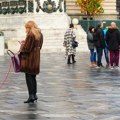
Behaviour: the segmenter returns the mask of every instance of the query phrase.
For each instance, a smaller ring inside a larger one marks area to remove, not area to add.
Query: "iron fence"
[[[103,22],[104,22],[104,25],[105,27],[110,26],[111,22],[115,22],[117,26],[119,29],[120,31],[120,20],[80,20],[79,23],[86,32],[88,31],[89,26],[92,26],[97,27],[98,23]]]

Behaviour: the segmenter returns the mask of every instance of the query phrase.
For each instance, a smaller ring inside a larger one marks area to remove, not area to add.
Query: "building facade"
[[[40,1],[38,0],[0,0],[0,15],[14,14],[33,13],[37,10],[34,9],[36,2],[36,1]],[[99,17],[102,19],[117,19],[117,18],[120,14],[120,0],[104,0],[103,4],[104,12],[104,13],[100,15],[101,16],[95,18],[95,19],[99,19]],[[77,6],[75,2],[77,1],[75,0],[65,0],[66,3],[64,7],[66,8],[66,11],[69,16],[74,17],[80,17],[80,19],[84,18],[84,16],[81,12],[80,9],[81,8]],[[55,2],[51,2],[55,0],[47,0],[46,0],[46,4],[44,4],[44,9],[42,10],[47,11],[47,2],[48,1],[54,5]],[[50,13],[54,11],[55,9],[53,11],[53,9],[50,11],[48,11]],[[43,0],[39,0],[41,1],[43,1]],[[62,1],[64,0],[59,0]],[[49,7],[51,7],[50,5]]]
[[[104,13],[99,16],[95,17],[95,19],[109,19],[107,20],[114,19],[118,19],[118,16],[120,12],[120,0],[104,0],[103,5]],[[66,10],[68,15],[74,18],[74,17],[78,17],[79,19],[83,19],[85,16],[81,13],[80,9],[81,8],[77,6],[75,2],[77,0],[66,0]]]

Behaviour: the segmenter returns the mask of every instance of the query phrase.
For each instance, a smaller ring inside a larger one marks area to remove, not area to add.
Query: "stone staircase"
[[[42,30],[43,34],[44,34],[45,40],[43,47],[42,52],[48,52],[46,53],[51,52],[57,52],[55,51],[60,52],[64,52],[65,50],[63,46],[64,36],[64,35],[66,31],[64,28],[64,30],[60,29],[62,30],[51,30],[48,35],[47,32],[48,34],[48,30]],[[80,25],[77,25],[77,29],[75,29],[76,36],[76,40],[79,42],[79,46],[77,48],[77,52],[84,52],[88,51],[86,36],[86,33]]]
[[[50,29],[52,30],[46,29],[42,29],[42,32],[44,36],[44,40],[42,50],[43,54],[44,53],[59,52],[57,53],[64,52],[65,50],[64,46],[63,48],[64,35],[66,31],[66,29],[58,29],[60,30],[56,29],[58,30]],[[88,50],[86,37],[86,33],[80,25],[78,25],[76,30],[75,31],[76,35],[76,39],[79,43],[79,46],[77,48],[77,52],[87,52]],[[17,42],[20,41],[23,39],[24,39],[24,37],[18,38],[10,37],[12,38],[10,38],[7,40],[8,46],[9,49],[15,52],[17,52],[19,50],[20,46],[21,45]]]
[[[20,15],[8,16],[0,17],[1,21],[0,24],[2,31],[3,29],[5,40],[8,44],[8,49],[12,50],[12,51],[16,52],[19,50],[20,46],[19,42],[17,42],[25,39],[25,31],[24,26],[25,22],[32,19],[35,20],[38,25],[41,29],[42,32],[44,36],[44,41],[42,51],[43,52],[63,52],[65,51],[65,48],[63,47],[64,35],[66,31],[68,28],[69,24],[69,20],[65,14],[61,14],[59,15],[54,14],[52,15],[35,15],[31,18],[32,15],[24,15],[18,16]],[[82,52],[87,50],[86,39],[86,34],[79,24],[77,27],[77,33],[76,31],[77,38],[76,38],[79,43],[79,48],[78,46],[77,51]]]
[[[64,50],[63,44],[64,36],[66,29],[56,29],[58,30],[54,29],[50,29],[52,30],[46,29],[42,29],[42,33],[43,33],[45,39],[44,40],[42,51],[43,52],[48,52],[46,53],[53,52],[63,52]]]
[[[19,42],[18,41],[24,40],[26,35],[25,34],[25,30],[24,26],[26,21],[31,20],[37,21],[36,22],[39,27],[40,27],[44,37],[44,42],[42,50],[42,52],[60,52],[64,51],[63,43],[64,39],[64,35],[67,29],[68,29],[69,23],[68,16],[64,14],[56,14],[44,15],[38,14],[40,15],[22,15],[6,16],[2,16],[0,17],[1,21],[0,23],[1,29],[4,33],[5,41],[6,41],[8,45],[8,49],[13,50],[11,51],[17,52],[19,50],[20,46]]]

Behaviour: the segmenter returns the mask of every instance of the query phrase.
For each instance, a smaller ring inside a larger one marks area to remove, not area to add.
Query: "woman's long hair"
[[[95,27],[91,26],[90,25],[89,30],[92,34],[92,29]]]
[[[30,35],[32,34],[36,37],[34,38],[38,40],[39,39],[40,39],[41,36],[40,31],[40,30],[37,25],[34,21],[29,21],[25,24],[25,28],[28,28],[29,30],[30,31],[26,34]]]

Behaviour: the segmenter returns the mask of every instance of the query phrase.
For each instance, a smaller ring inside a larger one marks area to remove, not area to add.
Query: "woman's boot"
[[[24,103],[33,103],[34,101],[35,100],[33,95],[31,95],[33,94],[29,95],[29,97],[27,101],[24,101]]]
[[[77,62],[75,60],[75,55],[72,55],[72,59],[73,63]]]
[[[38,98],[36,94],[32,95],[34,96],[34,99],[37,103]]]
[[[71,64],[70,59],[71,61],[71,55],[68,55],[68,59],[67,64]]]

